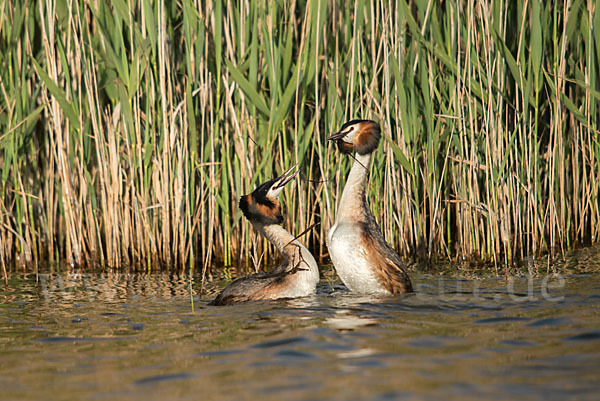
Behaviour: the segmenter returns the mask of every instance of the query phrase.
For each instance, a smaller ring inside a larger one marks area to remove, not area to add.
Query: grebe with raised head
[[[412,284],[400,258],[385,240],[367,202],[366,186],[369,176],[369,166],[372,154],[378,146],[381,135],[379,123],[369,120],[353,120],[344,124],[340,130],[327,139],[336,142],[338,149],[343,153],[355,152],[355,158],[338,206],[334,224],[329,231],[327,238],[328,250],[336,272],[349,290],[361,293],[390,295],[413,292]]]
[[[282,255],[282,260],[280,265],[271,271],[263,273],[258,273],[237,279],[227,286],[209,305],[227,305],[254,300],[262,300],[284,298],[293,298],[311,295],[316,292],[316,286],[319,280],[319,273],[317,264],[310,251],[291,234],[280,225],[283,221],[279,196],[285,184],[291,181],[299,172],[291,173],[295,165],[278,178],[265,182],[251,193],[240,198],[239,206],[245,216],[260,233],[273,243]]]

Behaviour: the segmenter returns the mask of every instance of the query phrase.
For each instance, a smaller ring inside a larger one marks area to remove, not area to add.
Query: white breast
[[[304,262],[300,264],[300,268],[305,269],[293,275],[293,282],[277,297],[286,298],[292,298],[306,296],[315,294],[317,285],[319,281],[319,270],[316,262],[310,251],[303,246],[300,247]]]
[[[344,284],[352,291],[361,293],[378,294],[390,294],[381,285],[377,280],[373,271],[374,266],[371,266],[367,257],[367,251],[362,241],[360,228],[356,224],[340,222],[335,224],[329,231],[327,239],[327,245],[332,262],[337,273]]]

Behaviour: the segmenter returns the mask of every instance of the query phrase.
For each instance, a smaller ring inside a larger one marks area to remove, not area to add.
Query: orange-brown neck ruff
[[[252,194],[241,196],[239,206],[243,213],[251,223],[256,223],[264,225],[275,224],[280,224],[284,221],[281,212],[281,206],[278,200],[270,200],[267,198],[261,199]]]
[[[357,136],[356,141],[354,145],[354,149],[358,154],[363,155],[374,152],[378,145],[381,137],[381,133],[379,125],[373,121],[369,121],[360,124],[360,131]]]
[[[355,159],[342,194],[335,218],[335,223],[330,230],[327,240],[329,252],[336,271],[342,280],[351,291],[376,294],[394,294],[409,293],[413,291],[412,284],[400,258],[386,242],[367,202],[366,189],[369,176],[369,168],[372,152],[376,149],[381,135],[378,124],[370,121],[349,122],[334,137],[340,150],[356,150]]]
[[[349,134],[336,139],[336,144],[340,152],[347,154],[354,151],[359,154],[363,155],[375,151],[379,143],[381,136],[381,132],[379,124],[371,120],[353,120],[345,124],[344,124],[337,135],[344,133],[345,129]],[[350,143],[348,140],[349,136],[354,138]],[[354,136],[350,135],[354,132],[356,132]]]

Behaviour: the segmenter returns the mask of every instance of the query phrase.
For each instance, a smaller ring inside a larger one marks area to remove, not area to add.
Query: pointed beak
[[[294,165],[279,177],[276,179],[276,183],[273,187],[274,190],[280,189],[297,176],[299,172],[298,170],[292,173],[292,170],[296,168],[297,166],[298,165]]]
[[[340,139],[347,135],[347,132],[342,132],[340,131],[327,138],[328,141],[332,141]]]

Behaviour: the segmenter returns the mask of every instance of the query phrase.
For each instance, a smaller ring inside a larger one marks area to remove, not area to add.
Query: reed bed
[[[599,121],[600,9],[593,0],[518,0],[439,2],[427,0],[331,1],[295,0],[252,1],[147,0],[0,0],[0,261],[4,268],[12,263],[28,265],[47,260],[74,265],[138,266],[144,269],[195,269],[205,275],[211,265],[263,259],[268,264],[273,250],[256,235],[238,210],[237,199],[257,184],[298,163],[302,176],[285,192],[286,226],[298,234],[313,223],[321,223],[303,236],[318,256],[326,256],[325,241],[352,159],[339,154],[325,139],[349,118],[378,119],[385,136],[374,160],[368,197],[386,238],[407,258],[475,260],[506,264],[522,258],[598,242],[600,227],[600,148]]]

